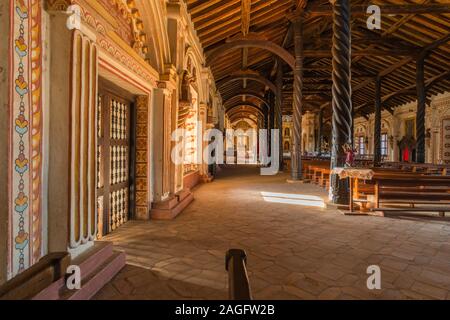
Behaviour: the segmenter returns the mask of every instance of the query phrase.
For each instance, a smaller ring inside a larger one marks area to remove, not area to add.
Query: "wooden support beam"
[[[414,57],[406,57],[393,64],[387,68],[379,72],[378,77],[384,77],[398,69],[414,61]],[[450,40],[450,34],[447,34],[446,36],[431,43],[423,48],[420,54],[421,57],[425,57],[431,51],[436,49],[440,46],[446,43]],[[365,87],[373,81],[373,78],[364,81],[353,87],[353,93]]]
[[[278,56],[286,62],[291,68],[295,68],[295,60],[293,56],[286,50],[271,41],[259,39],[236,39],[228,42],[212,50],[207,53],[207,58],[208,64],[212,64],[220,57],[229,53],[230,51],[241,48],[246,48],[252,47],[267,50]]]
[[[251,15],[251,0],[241,0],[241,32],[244,37],[248,35],[250,29]],[[247,69],[248,63],[248,48],[243,48],[242,51],[242,68],[243,70]],[[245,77],[243,80],[243,88],[246,89],[247,87],[247,80]],[[242,98],[245,99],[245,97]]]
[[[353,145],[352,128],[353,116],[351,94],[351,38],[350,15],[350,0],[331,0],[333,11],[333,45],[332,50],[333,58],[333,87],[332,94],[333,98],[332,107],[333,111],[332,120],[332,147],[331,168],[342,167],[345,165],[346,154],[343,148],[345,144]],[[330,192],[332,203],[340,205],[347,205],[349,202],[349,185],[347,179],[339,179],[338,175],[332,174],[330,180]]]
[[[375,83],[375,110],[374,133],[374,166],[379,166],[381,162],[381,132],[382,110],[382,102],[381,97],[382,83],[382,79],[379,77],[377,77]]]
[[[241,0],[241,32],[243,36],[247,36],[249,32],[250,28],[251,14],[251,0]]]
[[[302,179],[302,161],[301,157],[302,153],[302,135],[301,128],[303,104],[303,62],[304,58],[303,53],[303,43],[304,39],[303,34],[303,17],[299,16],[293,21],[295,53],[294,54],[295,58],[294,77],[293,102],[293,142],[291,160],[291,179],[295,181]]]
[[[241,80],[249,80],[258,82],[268,87],[272,92],[276,93],[277,89],[276,85],[264,77],[260,75],[257,73],[249,71],[242,71],[242,72],[231,75],[228,77],[222,80],[218,83],[218,89],[221,91],[229,84],[236,81]]]
[[[426,103],[426,89],[425,85],[424,64],[425,63],[424,59],[421,59],[416,62],[416,74],[417,78],[416,82],[417,86],[417,101],[416,124],[416,138],[417,142],[416,153],[416,162],[421,163],[425,163],[425,125]]]
[[[279,139],[280,137],[279,148],[280,146],[279,155],[279,164],[280,166],[279,171],[283,170],[283,133],[281,132],[283,128],[282,123],[282,119],[283,115],[282,111],[283,103],[283,73],[282,62],[279,58],[277,64],[276,77],[275,83],[277,88],[276,97],[277,121],[278,130],[280,130]]]
[[[237,92],[231,97],[223,102],[224,105],[228,103],[229,103],[230,100],[236,97],[241,97],[243,96],[248,97],[246,96],[255,98],[259,100],[264,104],[265,104],[267,108],[270,108],[270,104],[269,103],[265,98],[265,97],[258,92],[257,92],[250,90],[243,90]]]
[[[415,96],[417,93],[417,84],[415,83],[401,89],[383,96],[381,99],[381,105],[385,104],[391,99],[402,95],[406,95]],[[450,70],[429,79],[425,81],[425,88],[427,92],[432,86],[441,81],[450,78]],[[371,105],[371,102],[367,102],[356,107],[355,106],[355,111],[359,111],[364,108]]]
[[[450,13],[450,5],[443,3],[435,4],[376,4],[380,7],[382,15],[406,15],[429,14],[441,14]],[[305,10],[308,17],[328,16],[332,16],[332,11],[330,6],[318,6],[318,5]],[[368,16],[367,11],[368,5],[351,5],[351,13],[352,17]]]
[[[417,50],[407,49],[354,49],[351,53],[352,57],[363,56],[411,56],[415,57],[421,52]],[[304,56],[307,57],[323,58],[327,58],[332,56],[330,50],[321,50],[309,49],[304,51]]]

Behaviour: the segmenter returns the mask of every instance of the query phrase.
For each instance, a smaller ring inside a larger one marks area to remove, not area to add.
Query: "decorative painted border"
[[[41,183],[42,163],[41,159],[42,141],[41,133],[42,123],[41,83],[42,79],[41,22],[41,0],[10,0],[11,13],[10,48],[10,61],[11,65],[10,82],[12,84],[10,94],[11,121],[10,144],[11,155],[10,164],[10,194],[11,202],[9,226],[10,233],[8,266],[10,278],[21,272],[37,261],[41,256],[42,248],[41,244],[42,234],[41,211]]]

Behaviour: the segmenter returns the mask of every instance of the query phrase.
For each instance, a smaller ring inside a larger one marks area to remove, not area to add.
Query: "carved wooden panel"
[[[129,177],[130,159],[129,155],[130,151],[130,110],[131,104],[126,100],[116,96],[108,91],[102,90],[99,96],[98,116],[97,123],[99,127],[98,134],[98,151],[97,156],[98,168],[97,195],[98,199],[97,204],[97,208],[99,223],[99,227],[98,236],[100,237],[116,229],[128,220],[129,214]]]

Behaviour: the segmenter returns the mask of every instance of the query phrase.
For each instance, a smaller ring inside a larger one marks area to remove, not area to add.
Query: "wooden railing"
[[[229,300],[252,300],[251,291],[246,267],[247,261],[247,257],[245,251],[240,249],[232,249],[227,252],[226,257],[226,270],[228,271],[229,279]]]
[[[44,257],[34,265],[21,273],[1,286],[0,287],[0,300],[22,300],[31,299],[54,282],[63,278],[70,263],[70,254],[63,252],[61,253],[52,253]]]

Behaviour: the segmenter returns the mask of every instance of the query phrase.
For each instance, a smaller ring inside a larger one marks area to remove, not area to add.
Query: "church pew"
[[[353,208],[353,202],[360,203],[363,211],[367,204],[371,202],[372,206],[371,210],[376,211],[391,210],[388,208],[380,208],[380,204],[389,205],[409,205],[409,208],[402,207],[392,208],[407,211],[413,208],[415,209],[409,211],[426,211],[439,212],[441,216],[450,211],[450,177],[442,176],[433,176],[417,173],[388,172],[380,170],[375,172],[374,177],[369,181],[362,181],[353,178],[350,203],[351,211]],[[417,205],[436,205],[436,207],[418,208]],[[371,196],[373,197],[373,201],[368,200]]]

